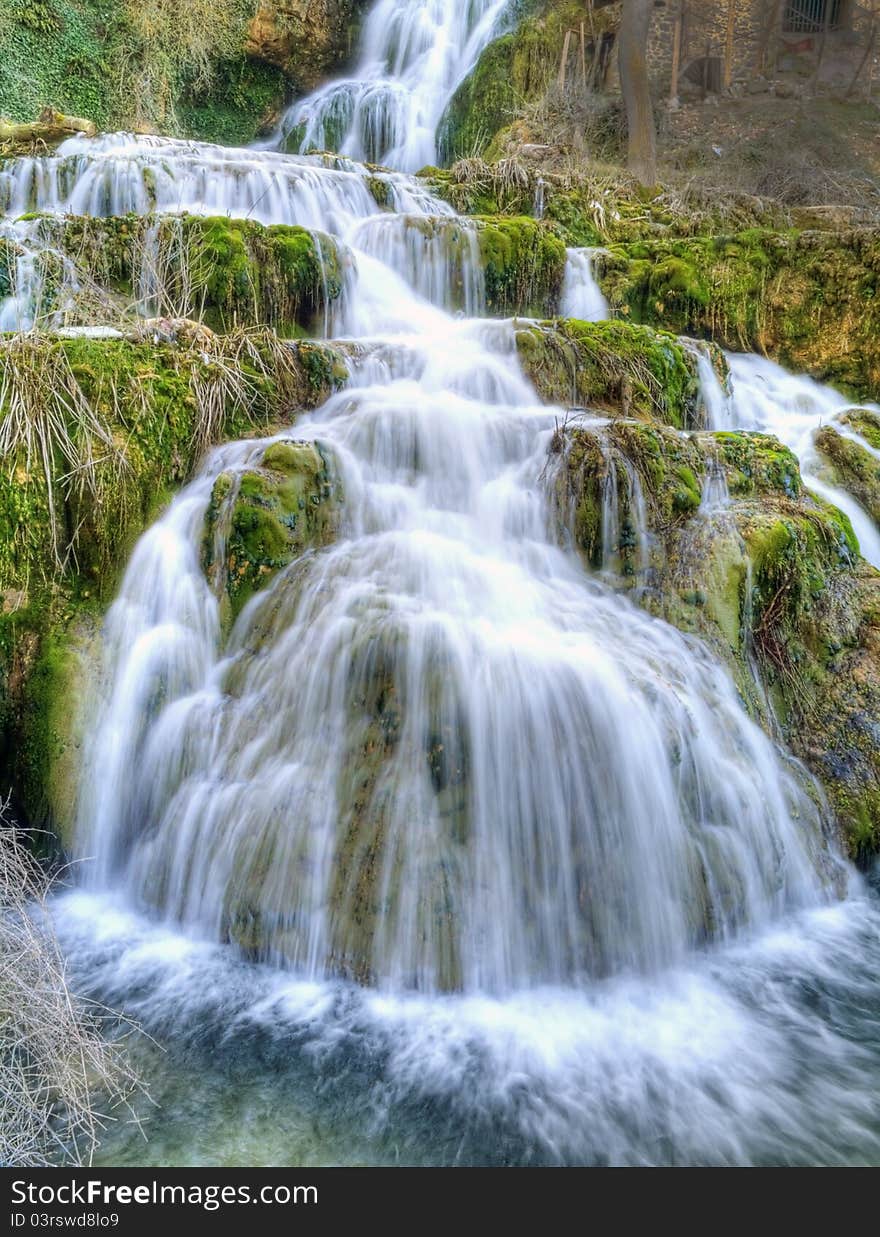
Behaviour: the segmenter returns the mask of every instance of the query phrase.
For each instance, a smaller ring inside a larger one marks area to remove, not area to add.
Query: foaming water
[[[436,134],[443,113],[457,86],[464,80],[495,33],[511,0],[377,0],[365,21],[361,58],[352,78],[328,84],[289,109],[273,142],[280,145],[295,133],[301,151],[332,149],[352,158],[414,172],[437,161]]]
[[[821,462],[815,447],[815,435],[819,428],[853,405],[840,393],[805,376],[792,375],[774,362],[757,356],[732,354],[728,358],[732,375],[733,389],[727,417],[717,428],[739,428],[774,434],[798,456],[805,484],[816,494],[840,509],[849,517],[858,540],[862,556],[875,566],[880,568],[880,531],[869,514],[843,489],[831,485],[821,478]],[[871,446],[849,427],[839,426],[841,430],[871,453]]]
[[[2,209],[96,214],[229,213],[326,232],[341,246],[346,287],[325,328],[353,340],[347,382],[316,412],[277,436],[316,443],[345,494],[340,537],[283,569],[228,630],[201,555],[215,479],[259,465],[266,440],[219,447],[138,544],[108,618],[83,771],[78,840],[86,889],[57,901],[57,923],[79,986],[130,1012],[173,1050],[157,1074],[163,1108],[153,1149],[119,1139],[114,1152],[135,1162],[322,1163],[854,1163],[878,1160],[880,940],[876,899],[860,887],[838,903],[847,880],[817,785],[747,717],[732,682],[703,645],[645,614],[616,592],[626,529],[607,530],[616,552],[592,578],[555,541],[547,451],[565,411],[541,405],[518,364],[514,323],[480,320],[484,297],[473,229],[410,177],[340,160],[116,135],[67,143],[53,156],[8,162],[0,173]],[[354,90],[351,121],[407,167],[421,162],[431,126],[399,87],[418,59],[413,40],[388,93]],[[409,22],[430,9],[437,53],[453,18],[471,23],[457,45],[460,70],[504,5],[379,5]],[[792,404],[781,378],[762,404],[770,379],[734,361],[734,424],[791,418]],[[649,559],[639,476],[622,461],[605,504],[611,522],[623,496],[634,517],[638,571]],[[570,253],[565,311],[601,315],[587,252]],[[704,482],[703,516],[723,519],[726,497],[714,474]],[[148,262],[139,292],[146,306],[160,296]],[[227,560],[222,522],[212,549]]]
[[[58,924],[77,979],[102,999],[123,1004],[172,1050],[168,1059],[144,1058],[159,1109],[144,1108],[148,1141],[122,1126],[102,1150],[103,1163],[302,1164],[856,1165],[880,1163],[880,907],[875,896],[858,886],[844,903],[784,920],[761,937],[692,958],[688,964],[647,980],[627,975],[582,989],[549,986],[505,997],[421,997],[375,993],[340,983],[315,982],[236,962],[227,949],[143,920],[105,896],[74,894],[57,904]]]
[[[680,341],[692,354],[697,361],[697,372],[706,428],[710,430],[718,430],[732,427],[734,416],[731,403],[732,397],[730,391],[725,389],[713,363],[710,347],[702,341],[685,338]]]

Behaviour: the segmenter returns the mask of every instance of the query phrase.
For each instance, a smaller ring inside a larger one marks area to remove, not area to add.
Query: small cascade
[[[428,302],[450,311],[461,310],[467,317],[476,317],[485,312],[485,283],[476,226],[468,220],[420,215],[385,214],[362,221],[349,236],[354,248],[373,257],[401,275],[409,286]]]
[[[332,82],[290,107],[272,144],[280,146],[293,141],[301,152],[333,150],[354,159],[413,172],[437,162],[436,133],[444,112],[458,85],[467,77],[483,50],[497,32],[511,0],[376,0],[365,21],[361,58],[352,78]]]
[[[545,212],[545,197],[546,183],[543,177],[539,176],[536,183],[533,210],[534,217],[538,220],[543,220]]]
[[[96,138],[72,137],[52,154],[10,160],[0,168],[0,211],[13,217],[31,212],[99,217],[186,213],[250,218],[264,224],[295,223],[311,230],[340,234],[353,221],[379,212],[376,191],[388,208],[403,214],[453,214],[452,208],[432,196],[422,184],[410,176],[388,171],[371,171],[344,158],[290,156],[263,150],[232,148],[143,135],[109,134]]]
[[[14,260],[8,263],[9,279],[9,288],[0,288],[0,332],[30,330],[40,310],[42,279],[40,271],[39,249],[34,243],[36,227],[34,222],[15,223],[0,219],[0,243],[14,254]]]
[[[652,537],[650,531],[644,492],[638,472],[631,462],[618,452],[608,448],[606,456],[607,469],[602,492],[601,534],[602,538],[602,573],[612,582],[625,581],[639,587],[645,584],[651,564]]]
[[[775,363],[761,357],[732,354],[728,357],[732,378],[733,390],[729,408],[729,422],[717,428],[739,428],[773,434],[793,451],[799,461],[804,482],[811,491],[835,506],[848,516],[859,543],[862,556],[875,566],[880,567],[880,531],[869,514],[845,490],[829,484],[820,477],[821,465],[814,443],[816,431],[852,405],[842,394],[805,376],[792,375]]]
[[[719,376],[713,359],[711,346],[703,341],[682,337],[681,342],[696,359],[697,371],[702,409],[701,425],[710,430],[728,429],[732,423],[731,394]]]
[[[592,248],[570,248],[567,252],[567,260],[560,309],[561,316],[592,322],[605,321],[611,316],[609,306],[599,286],[595,271],[597,258],[602,251]]]
[[[707,518],[712,518],[726,514],[729,510],[731,501],[728,487],[726,473],[720,462],[716,460],[712,464],[703,481],[699,514]]]

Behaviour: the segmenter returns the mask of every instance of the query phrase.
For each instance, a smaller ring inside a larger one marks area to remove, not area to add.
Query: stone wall
[[[681,18],[681,41],[679,74],[680,94],[707,89],[718,90],[723,84],[728,40],[729,0],[656,0],[648,52],[652,78],[657,91],[669,90],[676,24]],[[813,74],[822,34],[803,28],[803,21],[790,20],[786,0],[777,6],[773,0],[733,0],[734,16],[731,79],[742,84],[760,76],[776,77],[780,73]],[[823,62],[822,81],[830,87],[850,79],[864,49],[867,13],[857,0],[842,0],[834,11],[835,27],[829,32]],[[800,7],[815,16],[821,11],[819,4],[813,7],[805,0]]]
[[[703,63],[706,57],[710,57],[708,84],[710,89],[722,73],[726,53],[729,6],[727,0],[687,0],[683,5],[677,0],[666,0],[656,5],[649,48],[649,59],[656,86],[668,87],[671,75],[672,55],[676,23],[682,17],[680,64],[680,77],[685,89],[689,73],[695,79],[694,84],[699,89],[703,80]],[[758,57],[762,34],[767,22],[765,0],[736,0],[733,48],[733,78],[751,75]]]

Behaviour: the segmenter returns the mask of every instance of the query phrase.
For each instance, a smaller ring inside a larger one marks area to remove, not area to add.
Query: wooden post
[[[756,77],[763,71],[769,68],[771,59],[770,50],[772,44],[774,49],[772,58],[774,67],[778,45],[778,36],[781,23],[783,0],[774,0],[759,46],[752,77]]]
[[[846,93],[847,98],[851,97],[868,60],[872,56],[876,42],[877,34],[877,9],[872,9],[871,21],[868,33],[869,37],[865,51]],[[870,97],[873,74],[873,63],[868,81],[868,97]]]
[[[599,56],[600,58],[600,46],[595,26],[593,0],[587,0],[588,8],[588,16],[590,28],[590,35],[593,48],[593,55],[590,72],[590,88],[595,89],[600,69]]]
[[[564,41],[558,79],[558,85],[560,93],[564,92],[566,86],[568,61],[571,39],[571,29],[565,31]]]
[[[585,24],[582,20],[580,26],[580,50],[581,76],[582,88],[586,91],[587,83],[586,56],[586,47]]]
[[[830,0],[826,0],[824,11],[823,23],[819,49],[813,82],[813,95],[818,94],[821,71],[825,55],[827,43],[827,38],[830,26],[832,7]]]
[[[729,90],[732,83],[735,40],[736,10],[737,0],[728,0],[728,7],[723,84],[725,89]]]
[[[670,95],[670,103],[677,103],[678,97],[678,85],[680,64],[683,22],[683,5],[676,19],[673,37],[672,60]]]

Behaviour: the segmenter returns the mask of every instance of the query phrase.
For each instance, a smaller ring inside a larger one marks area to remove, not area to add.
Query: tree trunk
[[[622,92],[626,110],[628,131],[628,168],[643,185],[656,184],[656,136],[647,65],[647,44],[653,8],[653,0],[623,0],[618,40],[618,56]]]

